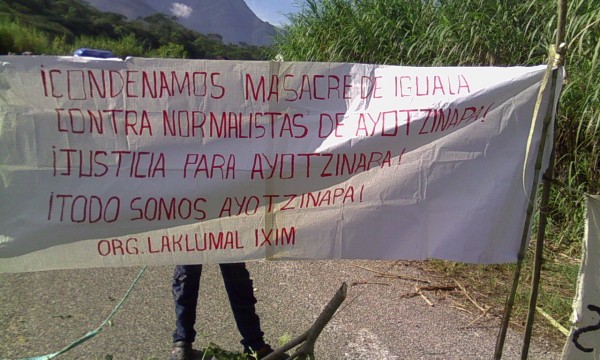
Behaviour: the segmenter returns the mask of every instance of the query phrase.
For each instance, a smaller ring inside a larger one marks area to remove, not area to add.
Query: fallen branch
[[[417,288],[421,291],[451,291],[456,289],[456,286],[450,285],[433,285],[429,286],[424,286]]]
[[[365,281],[358,281],[351,283],[350,287],[351,286],[360,285],[383,285],[388,286],[391,284],[381,282]]]
[[[429,286],[415,287],[416,291],[411,293],[406,294],[399,296],[402,298],[410,298],[414,297],[419,296],[421,295],[423,291],[451,291],[456,289],[456,286],[450,285],[431,285]]]
[[[333,316],[346,297],[347,289],[346,283],[343,283],[336,293],[323,310],[313,324],[310,329],[298,337],[292,340],[285,345],[277,349],[272,353],[266,356],[263,360],[271,360],[300,344],[302,344],[300,347],[292,356],[288,357],[288,360],[298,359],[303,360],[308,358],[314,360],[314,347],[317,339],[323,329]]]
[[[383,272],[371,269],[358,265],[353,265],[355,266],[362,269],[375,273],[379,275],[379,277],[391,278],[395,278],[404,280],[413,281],[417,282],[430,284],[431,282],[427,280],[424,280],[393,273],[385,272]]]

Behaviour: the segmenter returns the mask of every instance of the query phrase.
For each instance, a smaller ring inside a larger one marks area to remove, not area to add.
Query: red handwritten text
[[[383,168],[392,166],[391,161],[393,156],[391,151],[383,152],[357,153],[342,153],[338,154],[328,153],[287,153],[270,155],[262,153],[255,154],[251,174],[251,179],[269,179],[273,178],[290,179],[298,176],[298,172],[305,177],[312,177],[311,170],[315,172],[317,177],[348,176],[356,173],[363,172],[375,167]]]
[[[467,94],[471,92],[469,83],[464,74],[459,74],[455,76],[447,76],[443,77],[438,75],[414,76],[395,76],[395,97],[416,97],[431,96]]]
[[[215,72],[197,71],[193,72],[185,71],[169,71],[153,70],[149,71],[131,70],[74,69],[47,69],[42,66],[40,73],[45,97],[64,98],[69,100],[110,99],[121,97],[132,98],[165,98],[178,96],[199,97],[208,97],[214,99],[220,99],[224,97],[227,89],[221,84],[221,72]]]
[[[165,156],[163,152],[158,153],[143,151],[130,151],[118,150],[112,151],[96,150],[58,149],[54,146],[52,150],[53,158],[53,176],[94,177],[112,176],[117,177],[144,178],[165,177]]]

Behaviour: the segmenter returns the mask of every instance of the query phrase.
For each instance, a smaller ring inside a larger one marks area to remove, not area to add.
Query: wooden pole
[[[506,336],[517,290],[523,262],[525,256],[526,246],[529,234],[530,225],[535,203],[534,199],[538,186],[538,180],[543,160],[543,155],[546,144],[546,140],[552,116],[551,111],[554,101],[554,85],[550,86],[552,92],[548,107],[551,106],[546,113],[551,115],[545,117],[542,128],[542,132],[537,154],[532,185],[529,194],[532,198],[527,209],[525,221],[512,284],[511,290],[506,302],[503,317],[502,324],[498,335],[494,357],[495,360],[501,359]],[[537,121],[542,100],[546,92],[549,83],[555,84],[556,77],[553,72],[556,55],[552,48],[550,52],[546,72],[543,79],[536,104],[533,117],[533,122]],[[564,17],[566,13],[566,7],[565,0],[559,0],[559,22],[562,17],[562,26],[560,22],[558,27],[563,26],[563,30],[558,30],[557,35],[557,43],[562,45],[562,39],[559,43],[559,36],[564,37]]]
[[[533,329],[533,324],[535,316],[541,276],[541,271],[544,259],[543,255],[545,236],[545,232],[549,210],[548,205],[553,175],[554,159],[554,146],[551,151],[551,155],[548,167],[543,178],[543,187],[540,210],[540,216],[537,235],[533,274],[526,327],[521,355],[522,360],[527,360]],[[557,50],[557,60],[564,56],[564,46],[565,26],[567,9],[566,0],[559,0],[558,13],[557,33],[555,47]],[[550,102],[548,106],[550,111],[553,105],[557,76],[555,73],[552,78],[551,95]],[[551,112],[547,112],[545,116],[551,116]]]
[[[535,310],[537,304],[537,300],[541,273],[541,269],[543,262],[543,253],[545,232],[547,221],[549,196],[551,185],[550,181],[544,179],[542,196],[540,208],[540,217],[537,236],[534,263],[534,268],[531,288],[529,300],[529,306],[526,327],[521,355],[521,360],[526,360],[528,356],[528,352],[532,333]],[[550,166],[544,176],[552,177],[553,168],[552,170],[554,154],[551,155]]]

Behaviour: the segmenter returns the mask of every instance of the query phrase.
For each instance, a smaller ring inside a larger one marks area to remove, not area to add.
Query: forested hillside
[[[124,16],[118,14],[102,12],[79,0],[0,0],[0,54],[15,53],[19,54],[26,51],[40,54],[69,55],[76,49],[82,47],[110,49],[118,57],[133,56],[190,58],[197,59],[224,56],[235,59],[258,60],[268,58],[268,48],[246,45],[225,45],[218,36],[207,36],[182,27],[165,15],[159,14],[129,22]]]
[[[169,16],[176,16],[173,20],[189,29],[205,34],[221,34],[225,43],[244,43],[254,45],[270,45],[275,32],[274,26],[258,18],[248,6],[244,0],[177,0],[177,2],[158,0],[84,0],[99,10],[115,12],[124,15],[131,20],[160,13]]]

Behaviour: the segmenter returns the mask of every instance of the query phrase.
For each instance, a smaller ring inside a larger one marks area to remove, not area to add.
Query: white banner
[[[533,170],[542,124],[536,124],[529,158],[525,159],[533,110],[545,67],[466,67],[426,68],[340,63],[293,63],[151,59],[135,58],[124,61],[75,58],[9,56],[0,58],[0,272],[126,265],[229,262],[256,259],[314,259],[337,258],[398,259],[440,258],[471,263],[502,263],[516,260],[533,178]]]
[[[562,360],[600,360],[600,354],[600,195],[587,197],[587,210],[586,229],[582,247],[582,263],[579,275],[577,291],[573,306],[572,325],[571,333],[564,347]]]

